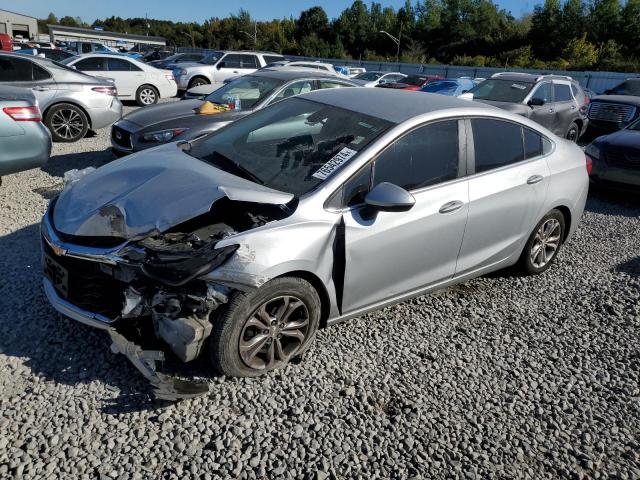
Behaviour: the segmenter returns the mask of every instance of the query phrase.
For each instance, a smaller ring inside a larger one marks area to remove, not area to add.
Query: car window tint
[[[418,128],[398,139],[385,150],[375,161],[374,172],[374,184],[389,182],[409,190],[417,189],[433,185],[456,178],[458,174],[459,148],[458,137],[458,120],[449,120],[431,124]]]
[[[224,62],[223,68],[241,68],[241,64],[240,55],[236,54],[230,54],[225,56],[222,60],[223,64]]]
[[[545,103],[551,102],[553,98],[552,93],[552,83],[546,82],[537,87],[535,91],[532,96],[532,100],[537,99],[541,100]]]
[[[88,58],[81,60],[74,64],[77,70],[84,71],[104,71],[104,63],[103,58],[98,57],[96,58]]]
[[[36,64],[32,64],[33,68],[33,80],[43,80],[50,79],[51,75],[43,68]]]
[[[554,84],[554,89],[555,101],[558,102],[572,101],[573,100],[570,89],[569,85],[563,84]]]
[[[21,59],[3,57],[5,58],[0,58],[0,82],[25,81],[32,81],[32,64],[30,61]]]
[[[276,62],[284,61],[284,57],[275,55],[262,55],[266,65]]]
[[[320,80],[320,89],[324,89],[339,88],[351,87],[351,85],[336,81],[326,80]]]
[[[241,68],[251,69],[255,69],[259,68],[259,64],[256,56],[254,55],[239,55],[241,64]]]
[[[571,89],[573,94],[576,98],[578,97],[580,93],[576,85],[572,84],[571,85]]]
[[[131,71],[131,63],[123,59],[115,58],[108,58],[107,61],[108,71]]]
[[[524,133],[523,140],[524,140],[525,158],[526,159],[532,158],[543,154],[543,140],[542,136],[535,132],[527,128],[522,129]]]
[[[478,173],[512,164],[523,160],[524,156],[522,134],[522,130],[520,126],[516,124],[499,120],[487,119],[472,119],[471,122],[473,132],[473,136],[475,155],[475,172]]]
[[[85,44],[81,44],[81,47],[82,53],[91,53],[92,50],[91,45],[92,44],[83,43]]]
[[[306,81],[295,82],[286,86],[276,95],[274,99],[275,101],[290,97],[296,95],[309,92],[313,90],[313,81],[309,80],[304,80]]]

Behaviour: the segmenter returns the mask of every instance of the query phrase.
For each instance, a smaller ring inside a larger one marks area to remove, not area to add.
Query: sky
[[[59,18],[64,16],[81,17],[86,23],[92,23],[95,19],[113,16],[127,17],[143,17],[147,15],[151,18],[178,21],[193,21],[202,22],[211,17],[224,17],[236,12],[241,8],[248,10],[255,19],[265,20],[292,16],[296,19],[300,12],[313,6],[322,5],[330,18],[335,18],[346,8],[351,5],[353,0],[176,0],[0,0],[0,8],[44,19],[51,11]],[[534,5],[543,0],[494,0],[500,7],[510,11],[514,16],[518,17],[533,10]],[[384,6],[392,6],[397,9],[404,4],[404,0],[377,0]],[[364,1],[369,4],[369,0]]]

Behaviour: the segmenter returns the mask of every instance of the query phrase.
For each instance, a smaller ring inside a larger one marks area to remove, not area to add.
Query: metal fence
[[[591,90],[598,94],[617,85],[622,81],[630,77],[640,76],[636,73],[626,73],[591,71],[571,71],[530,69],[514,68],[478,67],[450,65],[422,64],[415,64],[391,62],[348,60],[293,56],[284,55],[286,59],[293,60],[320,61],[332,64],[336,66],[345,66],[362,67],[369,71],[392,71],[407,74],[415,74],[438,75],[448,78],[455,78],[464,76],[475,78],[487,78],[498,72],[511,71],[538,74],[553,74],[570,76],[579,82],[582,86]],[[208,52],[214,50],[180,47],[179,52]]]

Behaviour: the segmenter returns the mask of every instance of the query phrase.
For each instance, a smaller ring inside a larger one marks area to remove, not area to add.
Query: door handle
[[[454,212],[458,210],[462,207],[464,203],[461,201],[450,201],[441,206],[439,210],[439,213],[444,214]]]
[[[542,181],[544,177],[540,175],[532,175],[534,176],[530,176],[527,180],[527,184],[531,185],[536,184]]]
[[[549,112],[552,113],[554,113],[555,109],[554,111],[554,108],[549,108]]]
[[[47,91],[51,89],[47,87],[46,87],[33,87],[32,90],[37,91]]]

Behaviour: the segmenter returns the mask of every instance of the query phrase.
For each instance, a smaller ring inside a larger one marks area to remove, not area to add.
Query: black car
[[[592,161],[592,169],[590,175],[591,183],[631,187],[635,189],[640,189],[640,118],[626,128],[598,138],[586,147],[585,152]]]
[[[163,143],[180,140],[190,140],[214,131],[251,113],[289,97],[320,89],[348,87],[358,87],[355,83],[346,78],[314,70],[265,68],[257,71],[252,74],[239,77],[210,93],[204,100],[194,99],[156,105],[137,110],[125,116],[113,125],[111,139],[113,153],[119,156],[157,146]]]
[[[495,74],[490,78],[480,83],[460,97],[469,98],[504,109],[531,119],[545,127],[557,135],[576,142],[586,130],[588,125],[587,110],[589,103],[589,99],[578,82],[567,76],[551,75],[537,75],[525,73],[516,73],[507,72]]]
[[[591,101],[588,114],[590,122],[590,132],[596,135],[608,133],[619,130],[625,127],[640,117],[640,78],[631,78],[624,81],[615,87],[605,91],[603,95],[594,97]]]

